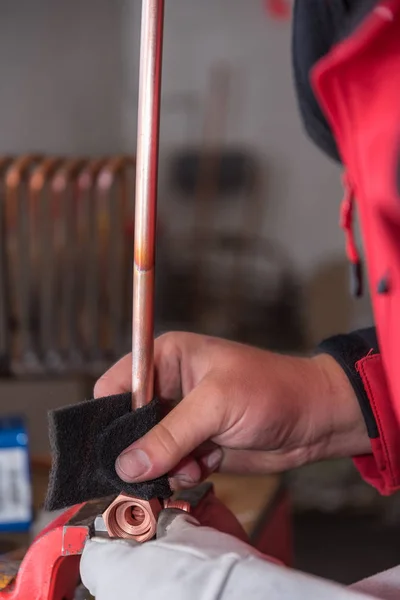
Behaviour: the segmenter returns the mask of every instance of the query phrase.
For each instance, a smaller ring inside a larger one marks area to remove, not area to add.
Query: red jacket
[[[294,20],[294,62],[300,105],[307,129],[320,146],[344,164],[347,193],[342,212],[342,224],[347,234],[347,251],[355,273],[359,277],[359,261],[351,230],[352,203],[354,199],[359,213],[367,264],[370,289],[374,312],[377,341],[370,332],[359,332],[325,341],[320,347],[336,357],[348,373],[364,414],[371,440],[372,454],[354,459],[364,478],[386,495],[400,488],[400,0],[384,0],[380,2],[353,0],[356,9],[351,13],[351,0],[317,0],[319,7],[311,0],[298,0]],[[312,39],[312,24],[316,24],[316,13],[328,13],[325,24],[332,22],[333,6],[339,4],[346,21],[341,33],[333,32],[327,49],[318,41],[312,40],[314,54],[309,54],[304,68],[304,50],[299,48],[302,40],[310,45],[306,35],[307,25]],[[305,6],[317,10],[307,16],[304,11]],[[310,90],[303,74],[310,74]]]

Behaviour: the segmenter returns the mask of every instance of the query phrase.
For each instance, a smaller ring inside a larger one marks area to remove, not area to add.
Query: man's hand
[[[171,473],[171,485],[175,488],[191,487],[215,470],[236,473],[269,473],[282,471],[324,458],[363,454],[371,451],[367,432],[355,394],[345,374],[337,363],[328,355],[306,358],[284,356],[218,339],[186,333],[171,333],[158,338],[155,343],[156,394],[165,401],[168,414],[154,429],[124,452],[117,461],[116,470],[121,479],[129,482],[149,480],[167,473]],[[130,391],[131,356],[126,356],[101,377],[95,387],[95,398]]]

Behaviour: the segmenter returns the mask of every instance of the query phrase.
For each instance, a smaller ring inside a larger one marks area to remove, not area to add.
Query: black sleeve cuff
[[[373,439],[378,438],[379,434],[375,418],[360,376],[355,366],[358,361],[365,357],[370,353],[378,353],[379,351],[375,328],[361,330],[345,335],[336,335],[321,342],[318,346],[316,352],[318,354],[328,354],[335,359],[345,372],[352,386],[358,400],[366,425],[369,437]]]

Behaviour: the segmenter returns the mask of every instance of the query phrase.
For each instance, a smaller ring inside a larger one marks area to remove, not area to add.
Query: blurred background
[[[14,532],[30,532],[40,513],[48,470],[47,410],[91,397],[95,378],[129,349],[131,334],[132,253],[140,23],[140,0],[70,0],[66,2],[15,0],[0,4],[0,228],[0,412],[0,466],[13,463],[21,491],[18,511],[3,475],[0,491],[7,508],[0,510],[1,551],[15,550],[22,541]],[[343,236],[337,224],[341,197],[340,170],[310,143],[302,131],[294,94],[290,56],[291,2],[269,0],[171,0],[166,7],[161,129],[156,310],[156,333],[178,328],[212,334],[284,352],[307,353],[325,336],[372,324],[368,295],[357,301],[350,298]],[[245,525],[273,543],[284,540],[285,551],[296,567],[347,583],[398,563],[399,504],[397,497],[383,499],[361,482],[350,461],[332,461],[258,483],[237,510]],[[218,482],[227,502],[236,503],[243,487],[235,478]],[[31,475],[20,460],[9,454],[14,445],[30,463]]]

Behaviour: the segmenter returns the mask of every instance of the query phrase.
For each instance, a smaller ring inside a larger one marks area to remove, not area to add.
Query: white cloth
[[[83,583],[97,600],[161,600],[311,600],[360,600],[374,597],[353,589],[343,587],[272,563],[248,545],[232,537],[198,525],[192,517],[182,515],[175,518],[167,528],[165,536],[160,539],[140,545],[121,540],[113,541],[97,538],[88,541],[83,553],[81,563],[81,575]]]
[[[398,600],[400,597],[400,566],[398,566],[362,581],[352,586],[352,589],[368,594],[381,600]]]

